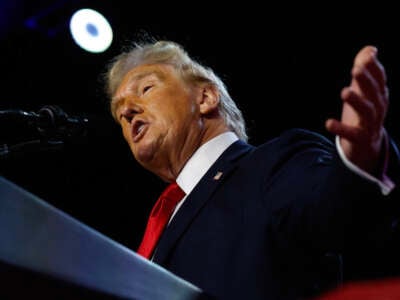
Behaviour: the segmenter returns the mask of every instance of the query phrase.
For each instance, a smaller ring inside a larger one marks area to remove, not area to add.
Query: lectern
[[[210,299],[202,290],[159,266],[141,257],[134,252],[46,202],[0,175],[0,299],[114,299],[163,300]]]

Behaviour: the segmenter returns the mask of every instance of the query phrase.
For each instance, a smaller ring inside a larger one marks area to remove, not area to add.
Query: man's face
[[[161,64],[136,66],[124,77],[113,98],[112,107],[114,113],[121,125],[124,137],[138,162],[151,171],[166,179],[170,177],[172,173],[178,172],[188,158],[199,145],[201,138],[201,118],[199,110],[199,104],[201,100],[201,92],[199,88],[186,84],[172,66]]]

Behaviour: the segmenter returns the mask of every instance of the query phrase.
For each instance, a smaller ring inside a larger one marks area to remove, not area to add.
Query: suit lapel
[[[233,172],[237,165],[238,160],[252,149],[253,147],[241,141],[237,141],[226,150],[200,181],[189,195],[174,217],[174,218],[161,237],[154,256],[154,262],[161,264],[166,260],[169,254],[180,237],[186,230],[208,200],[223,181]]]

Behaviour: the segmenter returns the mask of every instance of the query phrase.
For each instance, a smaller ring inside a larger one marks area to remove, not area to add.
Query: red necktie
[[[160,236],[162,232],[169,220],[177,204],[185,195],[184,191],[174,182],[167,186],[155,204],[151,212],[147,225],[143,239],[138,249],[137,253],[147,258],[150,258],[154,250]]]

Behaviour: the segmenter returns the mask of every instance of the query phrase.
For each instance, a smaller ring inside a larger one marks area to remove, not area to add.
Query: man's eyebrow
[[[154,75],[158,78],[162,78],[162,75],[160,71],[156,70],[148,70],[150,71],[146,71],[136,74],[129,79],[129,82],[142,80],[144,78],[149,76]]]

